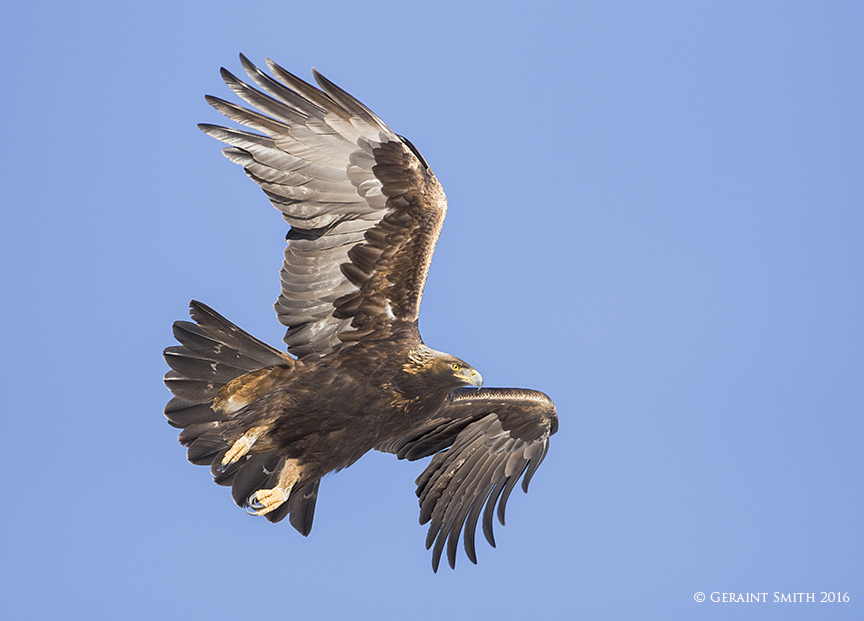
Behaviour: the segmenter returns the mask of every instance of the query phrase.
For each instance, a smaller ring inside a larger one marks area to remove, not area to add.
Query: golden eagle
[[[209,465],[216,484],[231,486],[235,503],[275,523],[285,518],[304,536],[310,533],[320,479],[329,472],[348,467],[372,448],[412,460],[434,456],[416,482],[421,524],[430,523],[426,545],[433,548],[433,567],[436,571],[445,546],[453,568],[462,527],[467,558],[476,563],[474,536],[481,513],[485,536],[494,547],[492,524],[495,508],[503,525],[506,500],[522,475],[524,491],[547,451],[550,436],[558,430],[554,403],[540,391],[482,387],[481,375],[461,359],[426,347],[418,330],[418,313],[429,266],[448,206],[440,183],[416,148],[357,100],[313,70],[319,90],[268,60],[273,79],[241,56],[242,65],[259,90],[221,69],[226,85],[258,111],[209,96],[205,99],[220,113],[253,131],[202,124],[203,132],[229,145],[222,152],[261,187],[290,226],[281,274],[281,293],[274,309],[286,327],[287,354],[257,340],[203,304],[191,301],[192,322],[176,321],[172,330],[180,344],[163,351],[170,368],[164,381],[174,396],[164,410],[170,424],[183,430],[178,437],[193,464]]]

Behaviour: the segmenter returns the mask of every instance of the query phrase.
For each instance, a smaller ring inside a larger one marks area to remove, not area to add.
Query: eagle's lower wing
[[[476,563],[475,530],[482,512],[484,532],[489,543],[494,547],[493,518],[497,506],[498,518],[503,526],[506,503],[511,492],[524,472],[522,487],[526,492],[531,478],[546,455],[550,436],[557,431],[557,417],[553,403],[545,394],[533,390],[485,388],[481,389],[459,389],[450,394],[446,403],[434,418],[413,433],[377,448],[407,459],[417,459],[434,454],[432,461],[416,482],[421,524],[430,523],[426,543],[427,549],[434,545],[432,563],[436,571],[446,543],[449,564],[454,567],[460,532],[464,529],[464,546],[469,559]]]
[[[397,135],[364,105],[313,70],[321,91],[267,60],[275,80],[240,56],[247,74],[264,92],[251,87],[223,69],[221,74],[230,88],[258,112],[208,95],[207,101],[222,114],[254,131],[201,125],[202,131],[230,145],[222,151],[230,160],[243,166],[248,176],[259,185],[291,226],[281,274],[282,292],[275,306],[280,321],[288,327],[284,340],[290,352],[301,358],[314,358],[332,351],[340,342],[356,340],[388,328],[396,321],[415,321],[434,248],[446,213],[446,197],[433,173],[408,141]]]

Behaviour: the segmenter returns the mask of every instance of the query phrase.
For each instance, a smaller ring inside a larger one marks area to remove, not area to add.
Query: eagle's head
[[[481,387],[483,382],[481,374],[464,361],[452,355],[437,351],[422,345],[409,353],[409,361],[403,365],[403,370],[407,373],[421,379],[427,386],[450,390],[464,386],[472,386]]]
[[[469,386],[482,387],[483,381],[482,375],[467,363],[458,358],[444,354],[444,363],[448,368],[449,372],[455,380],[463,383],[463,385]]]

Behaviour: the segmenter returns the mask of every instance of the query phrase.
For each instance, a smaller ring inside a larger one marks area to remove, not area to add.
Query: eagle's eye
[[[454,371],[458,371],[462,369],[462,365],[461,365],[458,363],[453,363],[452,362],[451,367]]]

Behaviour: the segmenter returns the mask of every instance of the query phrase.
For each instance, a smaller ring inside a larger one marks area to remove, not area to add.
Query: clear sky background
[[[713,2],[229,2],[64,3],[34,1],[7,6],[0,27],[3,129],[0,249],[3,408],[0,603],[6,618],[373,619],[864,619],[864,423],[864,5],[853,1]],[[426,465],[375,453],[323,481],[311,536],[246,515],[201,467],[191,466],[161,412],[170,395],[161,382],[172,321],[185,318],[190,297],[206,302],[258,337],[280,346],[283,330],[272,311],[286,226],[261,192],[195,125],[222,119],[202,99],[205,93],[232,98],[217,69],[240,71],[238,51],[260,64],[268,56],[306,79],[312,65],[364,102],[421,150],[443,183],[451,204],[425,293],[420,326],[427,344],[469,360],[492,386],[536,387],[555,399],[562,424],[527,496],[515,491],[495,550],[479,541],[477,567],[460,552],[456,570],[431,571],[412,481]],[[765,604],[696,603],[695,592],[769,593]],[[773,593],[815,593],[816,603],[773,604]],[[819,603],[823,591],[849,593],[849,603]]]

